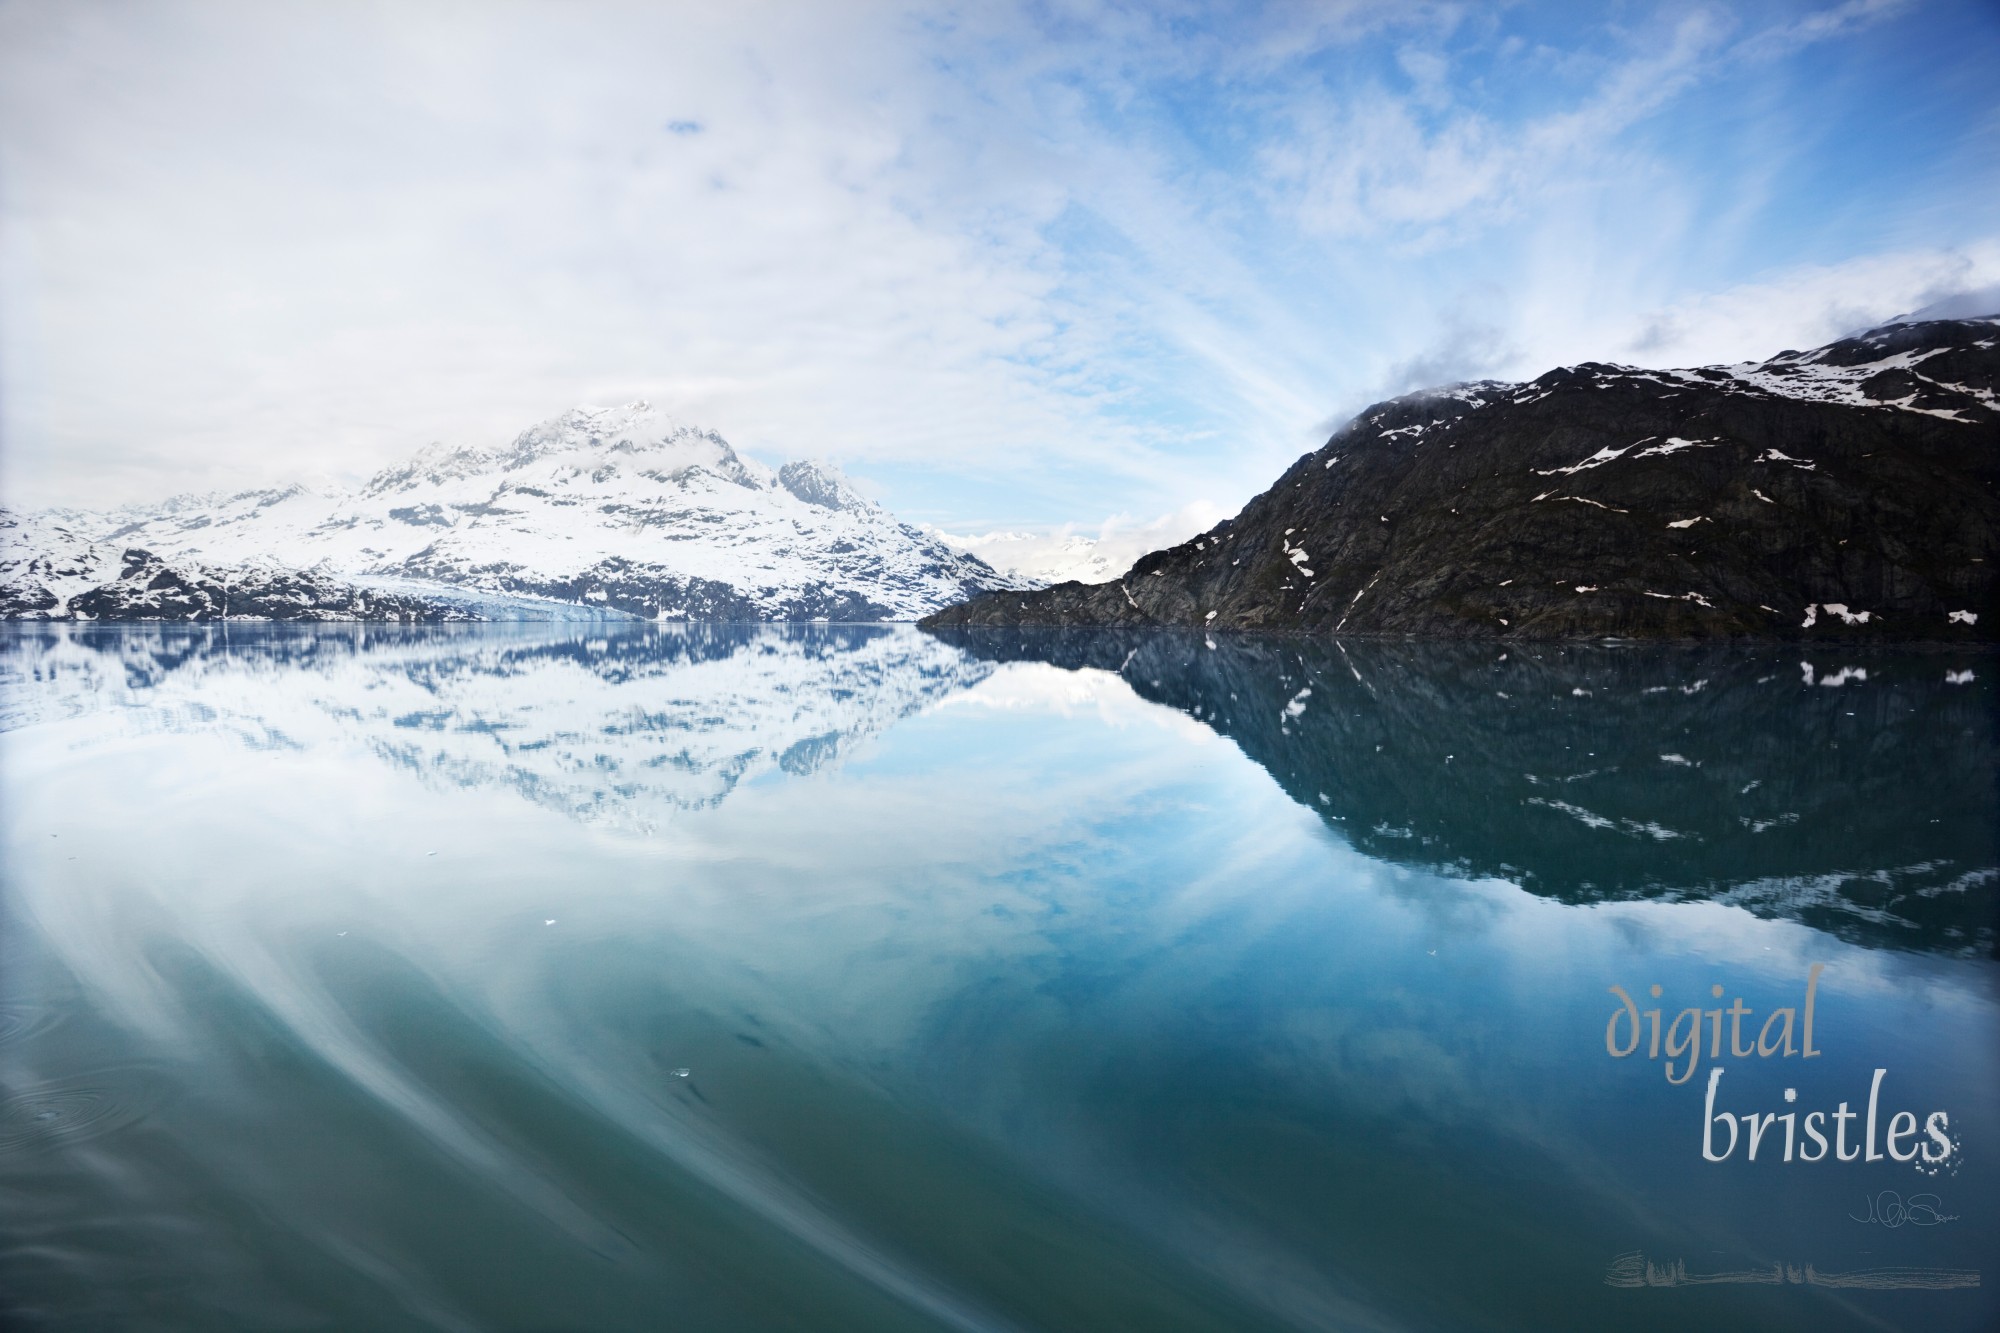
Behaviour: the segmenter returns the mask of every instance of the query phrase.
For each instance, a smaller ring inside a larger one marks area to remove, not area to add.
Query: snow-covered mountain
[[[0,619],[214,620],[218,619],[439,621],[603,618],[589,609],[533,599],[484,597],[458,589],[381,579],[358,581],[341,578],[321,567],[298,569],[264,556],[222,568],[181,557],[170,562],[151,552],[114,543],[97,543],[77,534],[66,521],[46,515],[21,516],[0,509]]]
[[[1070,532],[1051,534],[1002,530],[979,534],[959,535],[933,530],[933,534],[950,546],[983,559],[997,569],[1013,574],[1036,585],[1068,581],[1099,582],[1118,576],[1131,560],[1118,561],[1121,552],[1105,553],[1098,539]]]
[[[359,598],[399,596],[464,607],[464,594],[545,599],[655,620],[904,620],[984,591],[1032,586],[897,520],[825,463],[789,462],[774,472],[740,456],[718,435],[676,423],[642,402],[615,409],[580,408],[534,427],[500,449],[433,446],[352,491],[294,486],[222,496],[188,496],[100,515],[72,510],[12,519],[0,585],[8,615],[89,616],[75,598],[112,580],[134,550],[223,582],[248,569],[304,571]],[[211,618],[209,611],[184,612],[175,618]]]
[[[0,509],[0,614],[8,618],[61,616],[71,601],[116,578],[118,571],[112,555],[77,530],[73,516],[20,515]]]
[[[1052,531],[994,530],[982,533],[956,534],[928,527],[925,531],[955,549],[975,555],[998,569],[1018,576],[1036,587],[1072,580],[1087,583],[1102,582],[1116,577],[1143,555],[1179,543],[1207,530],[1228,513],[1211,501],[1197,500],[1176,511],[1138,522],[1127,515],[1115,515],[1104,520],[1093,533],[1078,530],[1078,525],[1066,524]]]

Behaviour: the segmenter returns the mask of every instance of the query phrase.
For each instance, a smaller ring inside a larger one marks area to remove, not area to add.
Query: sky
[[[568,407],[645,400],[767,462],[824,457],[902,517],[957,533],[1140,533],[1175,541],[1233,512],[1348,417],[1380,398],[1462,378],[1526,378],[1579,359],[1680,366],[1743,360],[1819,343],[2000,278],[2000,11],[1993,0],[1778,0],[1757,4],[1023,2],[616,3],[0,0],[0,499],[17,507],[118,504],[294,481],[348,485],[434,441],[494,446]]]

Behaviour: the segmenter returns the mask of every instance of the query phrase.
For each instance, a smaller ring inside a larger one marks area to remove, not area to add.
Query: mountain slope
[[[332,576],[323,569],[293,569],[262,558],[220,570],[183,558],[170,563],[145,550],[93,543],[59,522],[0,511],[0,619],[163,620],[261,619],[266,620],[374,620],[418,622],[487,619],[467,599],[435,594],[427,589],[366,585]]]
[[[1805,354],[1788,351],[1763,363],[1662,372],[1586,362],[1519,385],[1483,382],[1402,397],[1367,409],[1230,520],[1183,544],[1141,558],[1121,580],[984,596],[939,613],[925,625],[1147,625],[1485,637],[1823,637],[1945,641],[1995,638],[1993,566],[2000,561],[2000,318],[1893,325]]]
[[[123,560],[131,553],[223,571],[261,565],[417,596],[436,586],[496,596],[542,598],[652,619],[722,620],[911,619],[970,594],[1028,585],[901,523],[826,465],[793,461],[775,473],[739,456],[720,436],[676,424],[641,402],[619,409],[579,409],[534,427],[501,449],[431,448],[350,493],[297,486],[221,497],[189,497],[109,515],[59,514],[69,533]]]

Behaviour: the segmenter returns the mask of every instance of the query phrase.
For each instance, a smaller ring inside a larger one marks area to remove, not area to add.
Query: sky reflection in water
[[[1988,1156],[2000,1135],[1995,1043],[1993,670],[1985,658],[1621,648],[1528,651],[1095,634],[932,637],[907,629],[11,630],[4,641],[5,931],[0,958],[0,1286],[26,1326],[497,1328],[1984,1328],[1997,1314],[1992,1293],[1750,1284],[1624,1290],[1604,1280],[1621,1254],[1709,1273],[1763,1267],[1978,1269],[1996,1239]],[[1819,1060],[1725,1060],[1722,1105],[1749,1113],[1865,1104],[1873,1068],[1885,1067],[1882,1112],[1947,1110],[1961,1154],[1931,1176],[1907,1164],[1701,1160],[1702,1067],[1676,1088],[1655,1062],[1606,1056],[1607,986],[1663,986],[1662,1006],[1796,1005],[1817,962]],[[1935,1194],[1952,1221],[1932,1226],[1855,1221],[1883,1191]]]

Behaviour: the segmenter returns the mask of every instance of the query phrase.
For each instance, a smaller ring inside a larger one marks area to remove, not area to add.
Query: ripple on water
[[[153,1080],[142,1077],[135,1081],[128,1071],[111,1071],[73,1079],[55,1080],[13,1094],[0,1101],[0,1153],[24,1152],[98,1138],[125,1128],[146,1117],[158,1099],[151,1095]]]
[[[54,1006],[19,1003],[0,1004],[0,1044],[24,1040],[55,1025],[59,1014]]]

